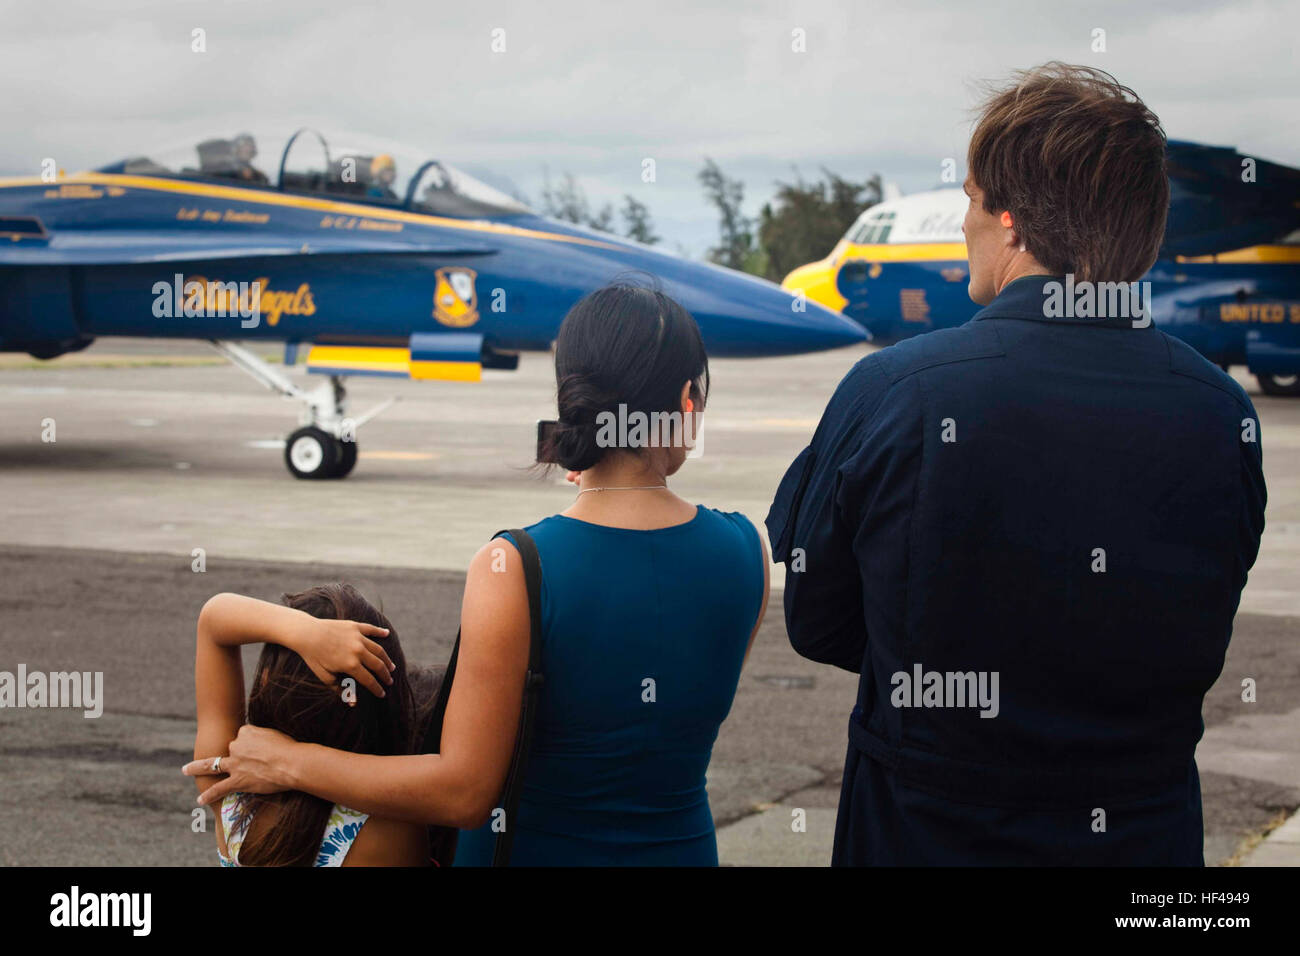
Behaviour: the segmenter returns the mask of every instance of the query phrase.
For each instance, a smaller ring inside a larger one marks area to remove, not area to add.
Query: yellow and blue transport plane
[[[1171,205],[1165,238],[1158,260],[1141,281],[1149,284],[1149,319],[1159,328],[1182,339],[1220,367],[1246,366],[1266,394],[1300,396],[1300,170],[1244,156],[1232,149],[1171,140],[1168,147]],[[930,330],[964,324],[980,309],[967,296],[968,265],[962,225],[969,199],[961,188],[946,188],[891,199],[866,209],[826,258],[794,269],[783,281],[783,287],[851,317],[867,331],[873,342],[886,345]]]

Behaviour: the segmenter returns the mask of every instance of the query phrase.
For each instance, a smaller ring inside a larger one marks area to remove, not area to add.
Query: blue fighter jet
[[[69,176],[47,167],[38,178],[0,180],[0,351],[23,351],[44,359],[84,348],[100,335],[202,339],[268,387],[303,403],[303,421],[286,441],[285,464],[299,479],[347,476],[356,462],[355,429],[379,410],[349,418],[344,378],[356,374],[475,381],[483,368],[514,369],[522,350],[549,350],[563,316],[578,298],[623,274],[646,272],[695,316],[711,356],[757,357],[824,350],[862,341],[867,335],[856,322],[760,279],[538,215],[522,203],[449,165],[400,147],[337,143],[308,128],[272,145],[249,134],[211,139]],[[329,379],[310,391],[247,349],[240,341],[284,342],[287,360],[306,344],[308,369]]]

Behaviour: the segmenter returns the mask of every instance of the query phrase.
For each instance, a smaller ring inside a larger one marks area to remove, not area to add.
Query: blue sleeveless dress
[[[732,705],[746,648],[762,602],[764,573],[759,535],[746,517],[701,507],[688,523],[650,531],[608,528],[557,514],[526,529],[537,543],[543,571],[543,684],[529,765],[525,767],[511,865],[569,866],[664,865],[716,866],[718,848],[704,781],[717,731]],[[489,866],[496,838],[491,821],[482,828],[460,833],[455,866]]]

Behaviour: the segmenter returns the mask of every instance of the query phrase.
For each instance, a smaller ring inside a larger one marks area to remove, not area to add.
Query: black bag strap
[[[528,596],[530,624],[530,640],[529,661],[525,679],[519,728],[501,799],[501,806],[505,814],[505,828],[497,837],[492,866],[508,866],[513,840],[515,819],[522,786],[522,777],[530,751],[540,690],[544,681],[541,665],[542,622],[541,615],[541,590],[542,572],[539,554],[531,536],[519,528],[496,532],[493,538],[510,535],[521,557]],[[440,753],[443,723],[457,664],[461,636],[459,630],[455,644],[428,720],[423,753]]]

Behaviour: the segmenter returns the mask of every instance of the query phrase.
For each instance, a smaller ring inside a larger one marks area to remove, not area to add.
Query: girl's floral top
[[[336,867],[341,866],[358,834],[368,818],[368,814],[358,812],[335,804],[329,815],[315,865],[317,867]],[[237,823],[243,793],[231,793],[224,798],[221,805],[221,819],[229,856],[218,854],[222,866],[233,867],[238,866],[238,854],[243,842],[249,818],[245,818],[242,828]]]

